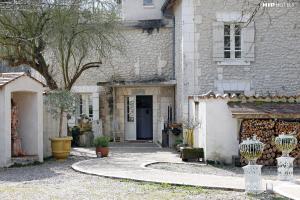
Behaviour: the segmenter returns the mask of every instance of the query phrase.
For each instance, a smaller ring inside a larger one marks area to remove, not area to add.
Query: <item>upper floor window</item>
[[[241,57],[241,25],[239,24],[224,24],[224,58],[229,59],[240,59]]]
[[[153,0],[143,0],[143,5],[146,6],[152,6],[153,4]]]
[[[216,61],[218,65],[248,65],[255,60],[255,55],[254,51],[255,43],[255,29],[254,22],[249,23],[245,20],[241,20],[240,15],[237,15],[222,13],[217,16],[217,21],[212,24],[213,36],[212,46],[213,48],[213,61]]]

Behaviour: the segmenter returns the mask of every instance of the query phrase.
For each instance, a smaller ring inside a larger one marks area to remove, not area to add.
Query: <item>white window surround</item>
[[[219,61],[218,60],[217,65],[224,66],[246,66],[252,64],[248,61],[246,61],[242,59],[227,59],[229,60]]]
[[[219,80],[215,81],[215,86],[217,90],[219,93],[224,94],[224,91],[238,91],[242,92],[246,95],[250,95],[254,94],[252,90],[251,92],[251,81],[241,80]]]
[[[246,22],[250,19],[251,15],[249,14],[242,14],[242,12],[218,12],[217,11],[216,16],[217,21],[222,22],[226,22],[230,23],[239,22],[245,23]]]
[[[143,4],[144,8],[154,8],[154,2],[153,1],[155,0],[143,0]]]
[[[216,48],[220,49],[215,52],[214,53],[214,61],[216,61],[216,64],[220,66],[240,66],[251,65],[250,61],[254,61],[254,44],[252,48],[249,48],[249,28],[246,28],[246,31],[243,27],[242,31],[241,44],[242,54],[242,58],[223,58],[222,53],[220,47],[224,46],[222,45],[224,44],[218,45],[214,44],[214,52],[215,50]],[[250,15],[248,14],[242,14],[242,12],[217,12],[216,15],[217,22],[215,23],[219,23],[218,28],[222,28],[220,24],[224,24],[245,23],[250,19]],[[216,38],[217,38],[217,42],[221,42],[221,40],[220,33]],[[252,49],[252,52],[248,53],[244,53],[249,51],[249,49]],[[244,41],[244,36],[246,37],[246,41]],[[252,22],[251,25],[252,27]],[[215,40],[213,41],[216,42]],[[214,38],[215,39],[215,35]]]
[[[156,7],[153,5],[143,5],[143,8],[146,9],[154,9]]]

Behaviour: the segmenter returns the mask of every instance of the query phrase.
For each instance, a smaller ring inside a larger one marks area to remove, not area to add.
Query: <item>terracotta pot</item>
[[[107,147],[96,147],[96,154],[97,156],[100,152],[101,157],[107,157],[109,152],[109,148]]]
[[[71,137],[64,137],[62,138],[52,138],[50,139],[51,141],[52,154],[55,159],[60,160],[65,160],[69,156],[71,149],[71,142],[73,138]]]

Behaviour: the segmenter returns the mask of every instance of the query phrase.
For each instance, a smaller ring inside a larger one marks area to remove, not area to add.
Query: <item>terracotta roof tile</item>
[[[208,93],[201,95],[197,95],[189,96],[190,99],[200,100],[209,99],[226,99],[230,102],[244,102],[242,103],[251,102],[255,102],[259,101],[264,102],[272,102],[291,103],[300,103],[300,95],[294,96],[285,96],[273,95],[275,96],[269,95],[265,96],[257,95],[247,96],[242,94],[240,95],[234,94],[228,95],[230,94],[220,94],[209,91]]]
[[[29,74],[28,76],[25,72],[16,72],[12,73],[0,73],[0,88],[1,88],[11,82],[23,76],[27,76],[42,84],[44,87],[44,84],[38,80],[33,77],[32,78]]]

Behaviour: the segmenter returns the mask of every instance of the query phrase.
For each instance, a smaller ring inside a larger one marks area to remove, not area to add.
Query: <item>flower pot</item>
[[[109,152],[109,148],[107,147],[96,147],[96,155],[99,155],[100,153],[101,157],[107,157]]]
[[[71,149],[71,142],[73,138],[71,137],[64,137],[62,138],[52,138],[50,139],[51,141],[52,154],[55,159],[60,160],[65,160],[69,156]]]

